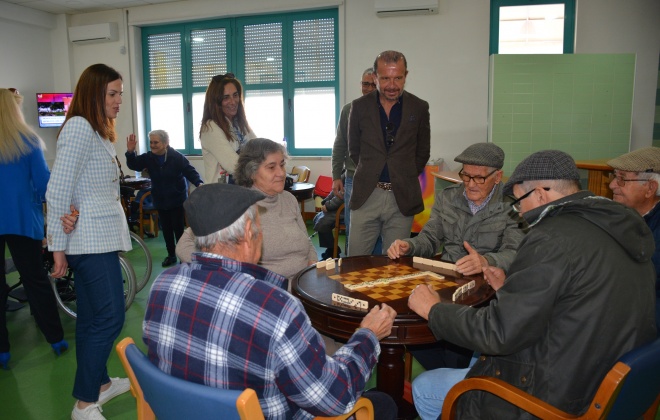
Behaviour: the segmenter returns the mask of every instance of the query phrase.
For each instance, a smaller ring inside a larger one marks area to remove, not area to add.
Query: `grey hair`
[[[581,190],[581,186],[579,180],[529,180],[523,182],[520,184],[525,191],[529,191],[535,188],[540,187],[549,187],[550,189],[565,195],[573,194]]]
[[[166,145],[169,145],[170,140],[169,139],[169,134],[164,130],[159,130],[153,130],[148,133],[149,137],[150,136],[154,135],[159,137],[160,138],[162,143]]]
[[[373,75],[374,73],[374,69],[370,67],[370,68],[365,69],[362,75],[362,76],[369,75]]]
[[[234,172],[234,176],[236,184],[248,188],[253,186],[253,178],[260,166],[266,159],[270,155],[274,153],[281,152],[285,160],[289,157],[285,147],[281,144],[265,138],[257,138],[248,141],[241,149]]]
[[[259,228],[256,222],[258,211],[258,206],[254,205],[245,210],[247,211],[229,226],[218,231],[205,236],[195,236],[195,244],[198,250],[205,251],[211,250],[217,245],[234,249],[243,239],[245,235],[248,220],[252,221],[250,233],[252,238],[256,238],[259,233]]]
[[[405,70],[407,70],[407,61],[404,55],[397,51],[389,50],[381,53],[377,56],[374,62],[373,70],[377,75],[378,61],[383,60],[385,64],[392,63],[396,63],[402,59],[403,61]]]
[[[638,179],[644,179],[648,181],[655,181],[658,186],[655,193],[656,196],[660,196],[660,174],[656,173],[646,172],[638,172],[637,175]]]

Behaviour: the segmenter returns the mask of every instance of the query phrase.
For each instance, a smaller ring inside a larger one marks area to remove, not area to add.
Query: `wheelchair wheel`
[[[131,264],[134,270],[136,279],[136,293],[140,291],[145,287],[149,280],[152,272],[152,256],[145,242],[138,235],[131,231],[130,235],[132,243],[132,251],[122,252],[121,255],[127,258]]]
[[[70,267],[65,276],[59,279],[56,279],[49,275],[51,286],[54,292],[58,306],[68,316],[74,319],[77,319],[77,308],[74,275],[73,271]],[[122,274],[124,291],[125,309],[128,309],[134,300],[137,287],[136,277],[133,269],[130,263],[124,256],[120,255],[119,258]]]

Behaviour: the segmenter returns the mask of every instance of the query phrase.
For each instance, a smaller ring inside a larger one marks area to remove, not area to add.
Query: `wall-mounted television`
[[[73,96],[73,93],[36,93],[37,103],[37,107],[39,127],[43,128],[54,127],[59,127],[63,124]]]

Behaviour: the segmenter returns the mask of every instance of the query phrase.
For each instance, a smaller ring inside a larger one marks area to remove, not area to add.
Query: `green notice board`
[[[489,120],[489,139],[504,149],[506,156],[504,170],[508,176],[520,161],[533,152],[545,149],[558,149],[571,154],[575,160],[612,158],[629,151],[632,111],[635,63],[635,54],[566,54],[562,55],[492,55],[490,65]]]

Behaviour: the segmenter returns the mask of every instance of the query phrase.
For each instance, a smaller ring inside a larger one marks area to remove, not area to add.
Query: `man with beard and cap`
[[[484,278],[497,287],[497,298],[486,307],[474,308],[441,302],[438,294],[426,286],[417,287],[410,295],[408,306],[425,319],[436,337],[477,351],[481,354],[465,377],[482,376],[496,377],[568,413],[579,415],[587,410],[601,380],[621,355],[652,340],[656,334],[654,311],[654,270],[651,258],[654,248],[653,236],[644,222],[632,209],[580,189],[579,174],[574,161],[568,154],[554,150],[544,150],[530,155],[519,164],[505,185],[503,193],[517,197],[512,206],[530,225],[506,276],[500,268],[488,267],[484,270]],[[440,414],[446,393],[461,377],[455,374],[461,370],[439,369],[423,373],[412,383],[415,405],[423,419],[436,418]],[[525,418],[525,412],[488,392],[469,392],[459,400],[458,417],[462,419],[499,419]]]
[[[331,357],[326,355],[323,338],[313,327],[300,301],[287,292],[287,278],[258,266],[262,245],[262,236],[257,202],[266,198],[262,192],[230,184],[214,183],[196,189],[184,204],[188,222],[194,234],[196,245],[200,252],[193,253],[191,262],[175,266],[158,275],[151,289],[143,326],[143,339],[147,346],[149,359],[162,370],[170,375],[217,388],[242,390],[249,387],[255,390],[266,418],[310,419],[316,416],[335,416],[349,412],[361,394],[372,401],[376,418],[394,419],[398,410],[390,395],[377,391],[362,392],[380,353],[379,340],[390,335],[396,312],[386,304],[375,306],[364,317],[360,326],[346,344]]]
[[[657,334],[660,338],[660,208],[658,204],[660,200],[660,147],[647,147],[623,155],[606,163],[614,169],[609,186],[613,193],[613,200],[623,204],[635,210],[643,217],[653,234],[656,246],[652,259],[656,272],[655,290],[656,302],[656,320]]]

